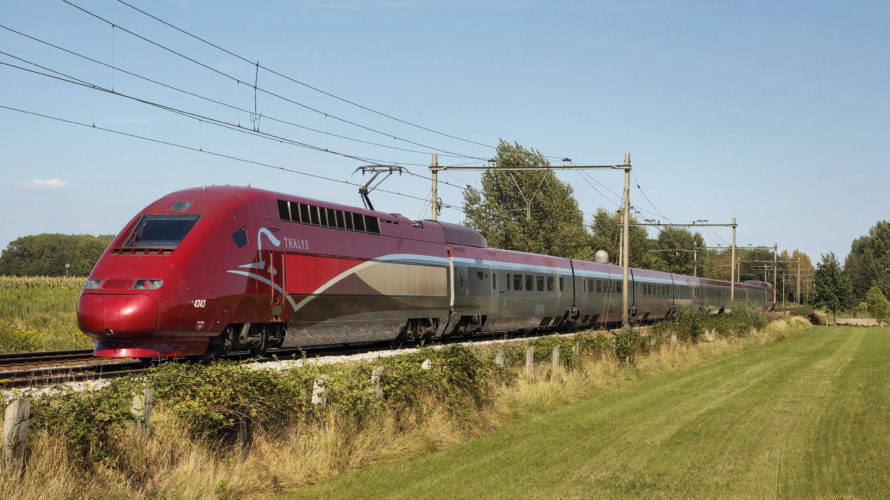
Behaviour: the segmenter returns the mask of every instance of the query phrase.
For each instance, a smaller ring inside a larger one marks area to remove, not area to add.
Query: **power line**
[[[367,163],[386,163],[382,160],[369,158],[336,151],[268,133],[244,127],[240,125],[204,115],[133,96],[92,84],[58,71],[46,68],[30,61],[26,62],[63,76],[57,76],[8,63],[0,61],[0,65],[24,71],[74,85],[80,86],[121,97],[203,122],[238,132],[316,151],[328,153]],[[400,165],[424,167],[428,165],[404,162]]]
[[[334,94],[279,72],[261,64],[248,59],[215,43],[211,42],[128,3],[122,0],[117,1],[122,4],[171,28],[234,57],[248,64],[256,66],[284,79],[332,98],[380,116],[432,133],[464,142],[496,150],[496,146],[489,145],[443,132],[387,114]]]
[[[221,158],[237,161],[252,165],[265,167],[277,170],[357,187],[361,187],[361,184],[284,167],[283,165],[276,165],[200,148],[131,133],[109,128],[76,121],[23,109],[0,104],[0,109],[3,109],[72,125],[93,129],[154,143],[205,154]],[[424,201],[422,197],[380,188],[377,191],[412,199]],[[460,208],[455,206],[445,204],[449,208]]]
[[[245,84],[257,91],[313,112],[370,132],[410,144],[430,149],[453,156],[457,156],[481,160],[485,159],[449,151],[444,149],[403,138],[390,133],[366,126],[361,124],[321,110],[260,87],[243,82],[238,78],[186,55],[167,46],[119,25],[68,0],[60,0],[63,2],[98,20],[107,24],[114,29],[119,29],[130,35],[140,39],[161,49],[202,67],[239,84]]]
[[[102,66],[177,92],[209,102],[230,109],[245,113],[252,113],[249,110],[230,104],[187,90],[145,76],[95,59],[88,56],[16,30],[7,26],[0,24],[1,28],[34,41]],[[354,142],[402,151],[428,155],[437,154],[432,151],[424,151],[384,144],[343,135],[321,130],[264,114],[263,118],[282,124],[309,131]],[[55,72],[50,69],[8,53],[0,51],[0,53],[35,66]],[[479,161],[485,161],[481,158],[458,155],[453,157],[463,158],[472,158]],[[452,157],[447,153],[441,156]]]

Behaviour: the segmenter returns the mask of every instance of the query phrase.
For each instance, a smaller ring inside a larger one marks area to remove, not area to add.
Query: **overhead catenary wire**
[[[162,19],[123,0],[118,0],[118,2],[179,32],[221,51],[246,63],[252,65],[256,64],[257,67],[291,82],[332,98],[382,117],[432,133],[467,143],[496,150],[495,146],[464,138],[434,129],[406,120],[393,116],[337,95],[282,73],[257,62],[250,60],[243,56],[195,34],[187,30]]]
[[[78,52],[60,46],[1,24],[1,28],[21,36],[91,62],[147,82],[217,105],[244,113],[249,114],[253,111],[227,103],[166,83],[151,78],[93,58]],[[440,153],[433,151],[426,151],[400,147],[356,138],[311,127],[286,120],[271,115],[263,114],[264,119],[301,129],[337,138],[378,147],[414,153],[430,155]],[[0,51],[0,53],[24,62],[52,71],[47,68],[5,52]],[[482,158],[457,155],[456,158],[471,158],[475,161],[482,161]],[[445,157],[453,157],[449,154],[439,154]]]
[[[404,138],[388,132],[382,131],[316,108],[256,85],[251,85],[234,76],[171,48],[122,26],[68,0],[61,1],[110,26],[114,29],[118,29],[128,34],[219,75],[240,84],[248,85],[256,91],[321,115],[355,127],[409,144],[430,149],[452,156],[478,159],[484,162],[485,158],[459,153]]]
[[[240,157],[165,140],[150,137],[60,117],[0,104],[0,109],[3,109],[59,122],[105,132],[190,151],[200,153],[253,165],[277,170],[357,187],[362,187],[362,184],[303,171],[295,169]],[[420,201],[424,201],[423,197],[403,193],[378,187],[377,191]],[[444,207],[457,209],[457,206],[445,204]]]

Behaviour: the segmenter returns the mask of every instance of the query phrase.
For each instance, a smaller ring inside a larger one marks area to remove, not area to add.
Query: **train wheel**
[[[268,347],[269,336],[268,331],[263,330],[260,335],[259,343],[253,346],[251,346],[249,350],[251,357],[260,357],[264,356]]]

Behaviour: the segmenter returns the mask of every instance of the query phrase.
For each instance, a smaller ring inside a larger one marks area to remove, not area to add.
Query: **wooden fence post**
[[[497,353],[494,361],[496,365],[500,367],[504,367],[505,363],[505,353],[504,349],[499,349]]]
[[[558,344],[554,346],[552,352],[552,371],[554,374],[558,372],[560,368],[560,347]]]
[[[329,374],[325,374],[314,381],[313,386],[312,399],[311,401],[314,406],[321,407],[325,406],[327,401],[326,392],[326,383],[329,378]]]
[[[381,384],[381,377],[384,370],[384,366],[377,366],[373,371],[371,375],[371,383],[373,387],[375,396],[378,400],[383,398],[383,392]]]
[[[25,465],[25,441],[27,433],[28,420],[30,411],[30,399],[19,398],[15,400],[6,408],[4,421],[2,441],[2,453],[4,465],[12,470],[16,471],[20,476],[24,473]]]
[[[528,346],[526,353],[526,374],[530,377],[532,377],[534,373],[534,346]]]

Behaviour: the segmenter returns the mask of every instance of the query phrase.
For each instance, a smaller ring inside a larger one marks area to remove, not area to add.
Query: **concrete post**
[[[738,278],[738,271],[736,264],[735,252],[736,248],[736,218],[732,217],[732,239],[731,262],[731,296],[730,307],[734,309],[735,286],[735,282]]]
[[[627,325],[629,321],[628,314],[629,297],[628,292],[629,240],[629,230],[630,206],[629,202],[630,180],[630,153],[625,153],[625,159],[624,180],[624,206],[623,210],[624,224],[622,230],[623,237],[622,246],[622,265],[623,269],[622,282],[622,324]]]
[[[134,431],[143,438],[147,438],[150,434],[150,423],[155,395],[153,389],[145,389],[144,394],[134,396],[131,407],[131,413],[136,419],[133,425]]]
[[[494,361],[496,365],[500,367],[504,367],[505,363],[505,353],[504,349],[499,349],[497,353]]]
[[[373,371],[371,375],[371,383],[373,387],[375,396],[378,400],[383,398],[383,392],[381,384],[381,378],[384,368],[383,366],[377,366]]]
[[[20,475],[24,473],[25,463],[25,445],[30,407],[30,400],[20,398],[15,400],[6,408],[4,422],[2,440],[2,456],[4,465],[11,470],[15,471]]]
[[[314,406],[319,407],[325,406],[327,401],[326,394],[326,383],[329,378],[329,374],[325,374],[314,381],[313,386],[312,398],[311,401]]]
[[[553,347],[551,359],[552,367],[552,372],[557,373],[560,368],[560,347],[558,344]]]
[[[435,167],[438,167],[438,161],[437,154],[432,154],[432,163],[431,174],[432,178],[431,201],[431,220],[436,221],[438,216],[437,209],[437,202],[438,198],[437,189],[437,179],[438,169]]]
[[[528,346],[526,353],[526,373],[529,377],[533,376],[534,372],[534,346]]]

